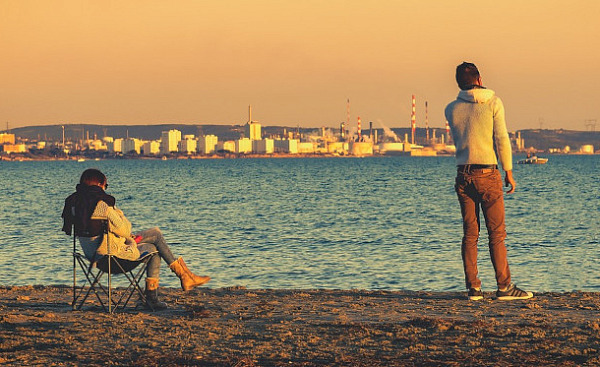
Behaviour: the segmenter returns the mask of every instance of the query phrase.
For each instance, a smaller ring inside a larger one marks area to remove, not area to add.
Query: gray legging
[[[158,251],[158,256],[152,256],[148,263],[147,270],[147,277],[155,278],[159,278],[160,268],[160,262],[161,258],[165,260],[166,263],[170,265],[176,260],[164,238],[158,226],[150,229],[142,231],[135,234],[142,237],[138,247],[140,253]]]

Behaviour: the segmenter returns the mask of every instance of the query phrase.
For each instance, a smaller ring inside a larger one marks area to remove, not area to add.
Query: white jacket
[[[505,120],[505,113],[503,104],[500,98],[496,96],[493,90],[482,88],[476,88],[468,90],[461,90],[456,100],[447,105],[445,115],[450,127],[456,147],[456,165],[474,164],[491,165],[500,163],[505,171],[512,170],[512,151]]]

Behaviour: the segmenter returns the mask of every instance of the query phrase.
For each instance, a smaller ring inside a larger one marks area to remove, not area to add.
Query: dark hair
[[[456,67],[456,80],[460,89],[469,89],[469,87],[476,84],[480,76],[479,72],[477,68],[473,63],[464,62]]]
[[[92,186],[106,183],[106,177],[100,170],[91,168],[86,170],[82,173],[80,180],[80,184],[84,184],[88,186]]]

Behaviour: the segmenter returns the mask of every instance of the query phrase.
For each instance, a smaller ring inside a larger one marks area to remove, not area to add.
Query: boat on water
[[[545,164],[548,162],[548,158],[544,158],[538,157],[534,155],[518,161],[517,163],[520,164]]]

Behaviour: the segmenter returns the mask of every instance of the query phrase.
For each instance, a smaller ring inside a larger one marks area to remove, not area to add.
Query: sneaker
[[[483,293],[481,289],[474,288],[470,288],[468,292],[468,296],[469,300],[475,301],[484,299],[483,298]]]
[[[513,300],[528,299],[533,297],[533,293],[531,292],[524,291],[516,287],[512,282],[505,291],[497,290],[496,295],[498,300]]]

